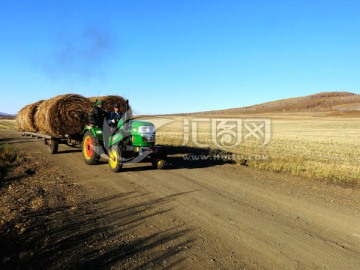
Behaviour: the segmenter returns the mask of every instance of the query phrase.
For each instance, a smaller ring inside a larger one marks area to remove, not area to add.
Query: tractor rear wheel
[[[82,151],[85,162],[89,165],[93,165],[98,164],[100,159],[100,156],[96,151],[97,148],[98,150],[100,145],[98,139],[93,135],[91,131],[86,131],[83,138],[82,147]]]
[[[115,147],[112,147],[109,151],[109,166],[112,171],[116,173],[117,172],[119,172],[122,168],[123,165],[121,161],[121,154],[119,153],[119,149],[116,145]]]

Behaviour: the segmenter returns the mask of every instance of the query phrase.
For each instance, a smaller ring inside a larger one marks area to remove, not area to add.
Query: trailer
[[[105,135],[102,128],[90,126],[86,126],[83,132],[72,135],[67,134],[58,136],[53,136],[45,134],[32,132],[18,131],[21,135],[38,139],[42,139],[47,147],[50,154],[57,154],[60,143],[73,147],[81,147],[85,162],[89,165],[94,165],[99,163],[100,157],[102,152],[107,156],[110,169],[114,172],[118,172],[122,169],[124,162],[129,164],[147,161],[150,161],[154,168],[159,169],[163,169],[166,164],[166,154],[162,146],[155,145],[155,126],[149,122],[137,120],[130,120],[127,124],[121,119],[116,125],[111,134]]]
[[[47,147],[50,154],[56,154],[58,151],[59,144],[65,144],[71,147],[80,147],[82,142],[83,136],[80,134],[69,135],[67,134],[59,136],[54,136],[38,133],[30,132],[26,132],[20,131],[21,136],[25,136],[39,139],[43,139],[44,143]]]

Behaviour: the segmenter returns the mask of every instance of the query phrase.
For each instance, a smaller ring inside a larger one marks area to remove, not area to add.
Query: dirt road
[[[1,130],[0,136],[8,139],[17,147],[37,155],[46,156],[46,166],[59,168],[64,174],[66,179],[87,190],[87,201],[90,208],[91,221],[75,226],[70,221],[77,218],[75,214],[67,217],[62,233],[71,235],[74,230],[85,230],[77,240],[92,246],[92,253],[78,253],[74,248],[81,249],[81,244],[64,246],[60,256],[89,262],[105,268],[191,269],[360,269],[360,190],[356,188],[345,188],[279,174],[264,172],[237,165],[207,162],[185,161],[181,155],[170,156],[167,170],[155,170],[148,164],[140,164],[124,167],[123,172],[115,174],[110,171],[106,162],[95,166],[88,166],[83,161],[81,151],[61,145],[59,154],[49,155],[42,142],[30,142],[13,131]]]

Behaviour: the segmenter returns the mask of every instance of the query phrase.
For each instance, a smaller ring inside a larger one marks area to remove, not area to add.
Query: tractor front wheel
[[[117,147],[112,147],[109,151],[109,166],[112,171],[116,173],[117,172],[119,172],[122,168],[123,165],[121,161],[121,156],[119,152],[119,148]]]
[[[82,144],[82,151],[85,162],[89,165],[93,165],[98,164],[100,159],[100,155],[96,152],[96,149],[99,149],[99,142],[97,138],[93,135],[91,131],[86,131],[84,135],[83,141]]]

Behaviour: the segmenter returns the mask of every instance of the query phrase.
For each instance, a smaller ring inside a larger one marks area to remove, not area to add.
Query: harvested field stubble
[[[236,162],[261,169],[319,180],[323,180],[344,185],[360,185],[360,138],[359,134],[360,120],[336,117],[318,118],[308,116],[304,117],[300,114],[290,115],[285,117],[280,114],[281,118],[274,113],[272,123],[272,133],[270,142],[263,147],[257,140],[243,140],[240,145],[232,149],[221,149],[235,153]],[[157,130],[157,143],[168,147],[185,145],[191,147],[197,147],[190,136],[189,141],[184,140],[184,117],[173,117],[174,122]],[[215,147],[212,141],[211,126],[205,126],[199,128],[196,134],[197,141],[202,144],[207,144],[211,148]],[[239,114],[238,118],[249,117]]]
[[[0,118],[0,129],[17,129],[17,124],[15,119],[4,119]]]

